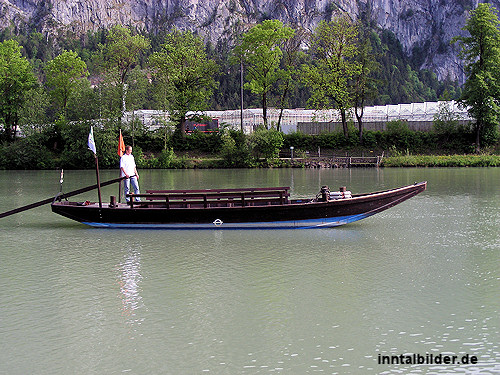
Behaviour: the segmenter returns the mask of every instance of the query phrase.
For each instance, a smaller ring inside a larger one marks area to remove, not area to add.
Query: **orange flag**
[[[124,151],[125,151],[125,146],[121,131],[121,129],[120,128],[120,132],[118,144],[118,148],[117,152],[120,157],[122,156]]]

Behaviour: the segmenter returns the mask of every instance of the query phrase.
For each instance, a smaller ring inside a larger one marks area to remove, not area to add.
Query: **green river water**
[[[323,184],[333,189],[346,185],[353,193],[375,191],[428,180],[427,191],[391,209],[364,220],[339,228],[306,230],[215,230],[193,231],[93,229],[54,214],[45,206],[0,219],[0,374],[415,374],[500,374],[500,168],[459,168],[455,169],[391,169],[141,170],[140,189],[167,189],[266,186],[290,186],[292,198],[315,196]],[[59,191],[59,171],[0,171],[0,213],[49,197]],[[96,183],[94,171],[65,171],[64,192]],[[416,359],[457,357],[460,363],[408,363],[414,354]],[[103,188],[104,201],[117,194],[117,185]],[[382,356],[399,356],[405,363],[383,363]],[[117,171],[102,171],[101,181],[117,178]],[[73,198],[96,200],[96,191]]]

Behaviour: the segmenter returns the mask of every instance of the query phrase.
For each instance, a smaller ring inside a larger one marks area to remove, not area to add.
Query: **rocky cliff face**
[[[463,74],[460,61],[458,57],[458,46],[449,44],[452,38],[463,33],[461,29],[465,24],[469,11],[476,8],[478,3],[486,1],[470,0],[369,0],[365,3],[371,10],[371,16],[381,28],[390,30],[397,36],[408,55],[414,54],[424,54],[418,58],[422,61],[422,67],[436,72],[440,80],[449,77],[463,82]],[[500,10],[500,0],[494,0],[488,2]]]
[[[439,78],[462,78],[456,46],[450,46],[451,37],[458,35],[465,22],[468,10],[475,9],[479,0],[225,0],[37,0],[0,0],[0,27],[6,27],[13,24],[20,28],[30,25],[36,27],[39,31],[52,33],[62,29],[79,33],[100,28],[107,28],[118,23],[150,31],[169,28],[174,25],[179,28],[196,31],[213,42],[218,41],[236,27],[240,29],[267,18],[277,18],[284,22],[313,30],[320,20],[329,19],[339,12],[344,11],[355,17],[362,13],[367,14],[382,28],[391,30],[399,39],[407,54],[421,54],[422,67],[435,71]],[[500,10],[500,0],[488,1]]]

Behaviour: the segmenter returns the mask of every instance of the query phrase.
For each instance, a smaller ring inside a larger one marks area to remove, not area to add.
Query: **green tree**
[[[135,111],[141,109],[147,108],[147,102],[150,85],[147,75],[147,71],[143,70],[137,65],[130,73],[127,88],[126,102],[125,104],[127,109],[132,112],[132,116],[126,127],[132,138],[131,146],[135,147],[135,139],[137,135],[143,134],[146,129],[141,121],[135,117]]]
[[[492,144],[498,138],[498,128],[500,89],[500,39],[499,22],[496,9],[489,4],[482,3],[470,13],[470,17],[462,30],[469,32],[469,36],[462,36],[454,38],[454,42],[459,42],[461,49],[460,56],[465,63],[464,68],[467,79],[464,85],[460,102],[467,107],[469,112],[475,121],[476,152],[479,152],[482,144]]]
[[[81,79],[75,82],[75,86],[72,94],[69,98],[67,106],[67,112],[66,112],[68,120],[76,121],[102,118],[99,112],[100,107],[99,98],[99,90],[92,88],[90,81],[87,79]]]
[[[24,92],[23,99],[23,104],[19,112],[19,125],[22,131],[23,135],[28,136],[41,132],[45,127],[48,121],[46,114],[48,108],[50,104],[50,100],[48,95],[43,87],[39,86]]]
[[[117,86],[110,75],[105,75],[99,78],[101,78],[98,86],[96,95],[98,96],[99,110],[99,118],[111,118],[120,119],[122,118],[123,104],[123,97],[122,99],[123,87],[118,85]]]
[[[352,96],[355,116],[358,122],[359,140],[362,145],[363,141],[363,124],[362,120],[364,112],[364,108],[367,101],[375,97],[376,93],[376,85],[377,81],[373,78],[373,74],[379,67],[372,49],[370,39],[368,33],[369,31],[365,29],[363,32],[364,34],[359,43],[359,53],[356,60],[359,64],[359,69],[355,72],[352,83]]]
[[[209,100],[216,85],[214,78],[218,68],[213,60],[208,59],[201,39],[189,31],[182,32],[176,29],[166,35],[161,51],[153,53],[149,58],[149,62],[155,82],[155,93],[161,109],[168,111],[171,119],[175,122],[179,132],[184,136],[186,120],[192,117],[188,112],[196,112],[206,110]]]
[[[151,90],[151,86],[148,77],[148,71],[140,68],[141,67],[137,66],[131,70],[129,75],[127,87],[127,94],[125,103],[127,109],[132,111],[142,109],[148,108],[148,99],[150,98]]]
[[[300,61],[303,60],[305,55],[302,51],[301,45],[306,36],[306,31],[303,29],[298,29],[292,37],[286,40],[283,46],[283,54],[282,65],[284,66],[283,75],[279,89],[280,95],[278,105],[280,112],[277,125],[277,129],[279,132],[284,110],[287,105],[289,108],[289,95],[292,90],[297,87],[300,75]]]
[[[37,81],[33,73],[32,68],[28,60],[21,55],[21,48],[17,42],[13,40],[6,40],[0,44],[0,120],[9,131],[13,139],[15,136],[15,131],[19,121],[19,113],[22,106],[25,92],[35,87]]]
[[[68,101],[75,91],[79,80],[86,78],[89,74],[85,63],[74,51],[64,51],[52,60],[48,62],[45,70],[46,76],[46,84],[55,103],[59,109],[59,113],[66,117]]]
[[[278,20],[266,20],[257,25],[244,34],[240,45],[235,48],[234,62],[242,62],[246,70],[246,82],[243,87],[260,96],[263,110],[264,127],[268,128],[267,119],[268,94],[276,83],[285,77],[284,72],[280,67],[283,54],[282,49],[283,43],[294,36],[294,30],[288,26],[284,26],[282,22]]]
[[[312,37],[312,50],[316,61],[311,65],[304,65],[302,70],[304,83],[310,85],[312,92],[309,102],[317,109],[336,107],[341,113],[344,135],[348,138],[348,130],[346,114],[347,110],[352,107],[352,99],[349,92],[348,81],[360,70],[359,63],[355,59],[359,52],[357,44],[358,36],[358,26],[352,22],[348,16],[343,15],[330,22],[323,21],[319,24]]]
[[[139,62],[140,55],[150,48],[150,42],[146,37],[139,35],[132,35],[130,30],[120,25],[115,25],[109,32],[106,44],[99,44],[101,64],[101,67],[109,77],[109,81],[115,85],[120,92],[121,102],[121,114],[126,110],[127,80],[130,72]]]

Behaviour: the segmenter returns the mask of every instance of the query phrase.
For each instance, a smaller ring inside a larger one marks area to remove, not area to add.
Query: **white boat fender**
[[[334,192],[330,192],[330,198],[331,200],[344,199],[352,198],[352,196],[351,191],[338,191]]]

